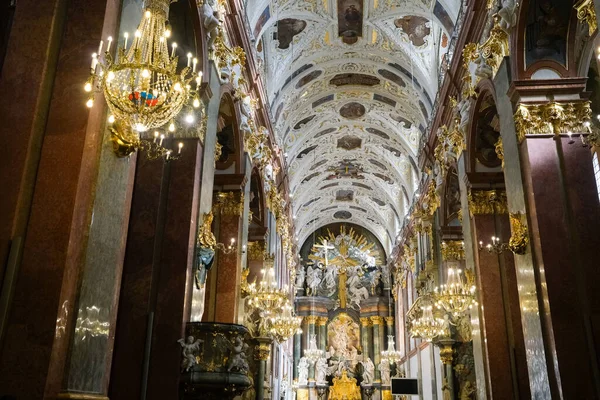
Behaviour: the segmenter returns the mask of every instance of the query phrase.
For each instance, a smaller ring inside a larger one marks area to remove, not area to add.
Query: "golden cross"
[[[335,246],[329,244],[328,240],[324,239],[322,243],[324,244],[320,245],[316,245],[313,247],[325,249],[324,250],[324,254],[325,266],[326,268],[328,265],[328,250],[332,250],[335,249]]]

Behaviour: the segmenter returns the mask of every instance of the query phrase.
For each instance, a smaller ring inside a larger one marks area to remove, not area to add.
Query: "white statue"
[[[182,348],[182,354],[183,358],[182,363],[182,370],[186,371],[190,371],[193,366],[197,364],[196,355],[200,350],[200,346],[204,341],[200,339],[195,340],[194,336],[189,336],[186,342],[183,338],[178,340]]]
[[[442,330],[443,332],[442,336],[448,338],[452,337],[451,325],[455,325],[450,320],[450,316],[446,313],[443,318]]]
[[[324,278],[325,287],[330,294],[332,294],[335,290],[336,286],[336,282],[335,278],[337,270],[335,266],[328,266],[325,271]]]
[[[212,51],[214,43],[216,37],[218,33],[218,29],[221,23],[218,12],[213,9],[215,4],[214,0],[204,0],[204,3],[202,4],[203,24],[207,32],[208,39],[207,42],[208,48]]]
[[[520,5],[513,0],[502,0],[502,8],[498,11],[498,15],[500,18],[499,24],[502,29],[508,33],[515,26],[517,22],[517,8]]]
[[[361,300],[369,298],[369,293],[367,289],[361,286],[360,281],[358,274],[353,274],[348,280],[347,285],[348,283],[348,292],[350,303],[354,304],[359,308]]]
[[[249,366],[247,361],[247,357],[245,353],[249,346],[245,344],[241,336],[237,336],[235,340],[235,344],[232,350],[228,365],[227,371],[230,372],[235,369],[239,372],[244,374],[248,372]]]
[[[390,373],[391,373],[390,365],[387,359],[382,359],[378,366],[378,368],[380,372],[382,385],[390,385],[391,381]]]
[[[250,126],[250,120],[252,119],[251,100],[249,96],[245,96],[241,103],[240,110],[241,117],[240,115],[240,130],[244,137],[248,136],[252,134],[252,130]]]
[[[322,280],[321,273],[321,269],[317,266],[309,266],[307,270],[307,295],[311,296],[315,296],[317,294],[317,290],[320,285]]]
[[[298,384],[301,385],[307,385],[308,383],[308,373],[309,365],[308,360],[306,357],[302,357],[299,361],[298,368]]]
[[[459,129],[463,132],[465,132],[466,126],[468,125],[471,105],[471,102],[469,98],[465,97],[465,98],[461,99],[457,106],[459,111],[460,118]]]
[[[493,75],[493,71],[491,67],[487,62],[487,61],[480,52],[477,58],[474,62],[477,66],[476,70],[475,71],[475,75],[483,79],[491,79]]]
[[[264,173],[264,188],[267,193],[270,191],[272,182],[274,182],[273,175],[273,167],[271,163],[267,163],[264,168],[263,175]]]
[[[296,289],[303,289],[306,278],[306,274],[305,269],[301,267],[297,271],[296,279],[295,284]]]
[[[372,361],[368,356],[365,361],[364,359],[362,362],[364,368],[362,385],[364,386],[368,385],[372,385],[373,381],[374,381],[375,367]]]
[[[317,385],[327,384],[326,376],[327,374],[327,362],[326,358],[322,357],[317,360],[315,367],[315,376]]]
[[[309,343],[308,346],[309,350],[318,350],[317,339],[317,335],[315,334],[311,334],[309,339]]]

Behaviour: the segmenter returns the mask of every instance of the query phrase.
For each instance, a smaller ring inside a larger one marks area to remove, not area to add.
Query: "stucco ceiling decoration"
[[[298,238],[301,243],[315,228],[341,220],[335,216],[345,215],[347,221],[367,227],[390,249],[412,198],[420,172],[417,167],[419,141],[426,128],[437,90],[440,62],[446,51],[460,5],[460,0],[280,0],[276,2],[265,0],[248,0],[246,7],[250,29],[260,50],[276,137],[286,156]]]

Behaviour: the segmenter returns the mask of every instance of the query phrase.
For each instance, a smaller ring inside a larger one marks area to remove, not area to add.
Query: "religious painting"
[[[312,103],[312,107],[313,109],[328,102],[333,101],[335,96],[334,94],[330,94],[330,95],[323,97],[319,99]]]
[[[365,107],[361,104],[356,102],[350,102],[341,107],[339,111],[340,115],[345,118],[352,119],[357,119],[365,115],[366,111]]]
[[[354,199],[354,192],[351,190],[344,189],[342,190],[338,190],[336,194],[336,200],[346,202],[355,200]]]
[[[353,44],[357,42],[359,37],[362,37],[363,21],[363,4],[362,0],[338,0],[337,4],[338,8],[338,34],[342,39],[343,42],[347,44]]]
[[[357,322],[352,319],[347,313],[340,313],[329,323],[327,337],[329,346],[328,351],[332,357],[343,358],[347,360],[356,361],[358,354],[363,352],[360,346],[360,328]]]
[[[296,88],[299,89],[316,79],[322,74],[322,70],[317,70],[309,73],[300,79],[296,85]]]
[[[317,133],[314,137],[314,138],[318,138],[328,134],[332,133],[336,131],[336,128],[329,128]]]
[[[315,145],[308,147],[302,151],[298,154],[297,159],[302,159],[307,155],[313,151],[317,146],[318,145]]]
[[[334,213],[333,217],[336,219],[346,220],[351,218],[352,216],[352,214],[350,212],[346,211],[339,211],[335,213]]]
[[[419,16],[406,16],[394,21],[395,26],[400,29],[405,33],[412,44],[417,47],[420,47],[426,44],[426,38],[431,34],[430,24],[427,19]]]
[[[270,8],[268,5],[261,14],[259,18],[258,19],[253,32],[254,36],[254,37],[258,38],[263,28],[270,18],[271,14],[270,13]]]
[[[277,38],[279,42],[278,49],[288,49],[290,44],[295,36],[302,32],[306,28],[307,24],[305,21],[291,18],[285,18],[277,22]]]
[[[389,151],[397,157],[400,157],[402,153],[401,152],[401,151],[395,148],[388,145],[383,145],[382,147],[387,150]]]
[[[373,96],[373,100],[381,102],[395,108],[397,102],[389,98],[376,93]]]
[[[353,160],[344,160],[339,162],[337,166],[331,166],[328,170],[333,173],[326,178],[328,180],[346,178],[358,179],[362,179],[366,178],[362,174],[363,170],[361,166]]]
[[[390,136],[383,132],[377,129],[373,128],[366,128],[366,131],[379,137],[383,139],[388,140],[390,139]]]
[[[460,226],[459,215],[461,208],[461,199],[458,175],[456,169],[452,167],[449,169],[445,187],[444,205],[445,211],[445,225],[452,226]]]
[[[400,115],[395,113],[391,113],[393,114],[390,114],[390,117],[397,122],[403,124],[405,129],[409,129],[412,127],[412,123],[408,120]]]
[[[377,160],[373,159],[369,159],[369,162],[374,165],[381,169],[385,170],[387,169],[385,165],[381,162]]]
[[[294,127],[295,130],[299,129],[304,125],[308,124],[311,121],[316,117],[316,115],[312,115],[310,116],[305,118],[296,123],[296,124]]]
[[[496,168],[501,166],[501,162],[495,150],[495,146],[500,136],[500,126],[498,114],[495,105],[491,104],[486,100],[479,111],[477,119],[475,147],[476,146],[475,152],[476,160],[480,163],[489,168]]]
[[[433,10],[434,14],[441,23],[444,28],[449,35],[451,35],[454,29],[454,23],[452,19],[442,4],[437,0]]]
[[[374,86],[380,84],[380,79],[370,75],[357,73],[349,73],[347,74],[337,74],[330,80],[330,84],[331,84],[337,87],[349,85],[366,86]]]
[[[529,2],[529,8],[527,14],[527,22],[525,36],[526,58],[526,67],[537,61],[544,60],[553,60],[565,65],[567,60],[567,38],[570,16],[571,18],[572,5],[572,1],[550,0],[535,0]]]
[[[381,76],[395,83],[401,87],[406,87],[406,84],[403,79],[399,76],[385,69],[379,69],[378,72]]]
[[[362,144],[362,139],[359,137],[350,135],[346,135],[337,140],[337,148],[340,148],[348,151],[361,148]]]

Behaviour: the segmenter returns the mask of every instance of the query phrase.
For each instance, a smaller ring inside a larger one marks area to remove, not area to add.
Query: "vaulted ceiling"
[[[461,0],[285,0],[281,1],[248,0],[246,7],[248,20],[265,76],[276,138],[286,154],[297,236],[300,244],[314,230],[329,223],[344,221],[355,223],[371,230],[389,250],[410,204],[420,175],[417,164],[419,144],[431,114],[438,87],[438,73],[448,48]]]

